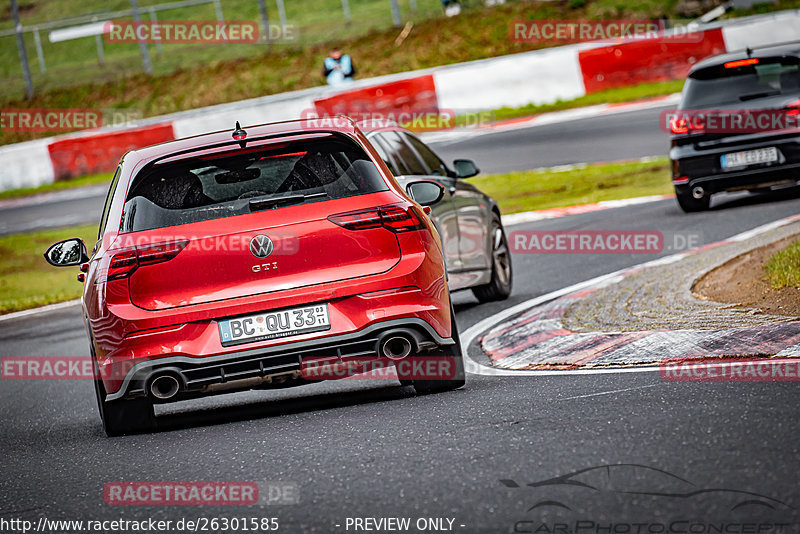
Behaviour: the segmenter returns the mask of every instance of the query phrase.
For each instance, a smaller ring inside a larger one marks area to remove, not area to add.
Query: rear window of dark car
[[[360,146],[351,140],[332,134],[328,137],[266,145],[262,148],[246,148],[232,154],[202,156],[154,166],[141,172],[134,180],[127,196],[121,226],[123,232],[139,231],[239,215],[286,206],[319,202],[388,190],[387,186],[374,164]]]
[[[683,91],[681,108],[685,109],[700,108],[737,103],[782,95],[797,95],[800,91],[800,59],[793,57],[782,57],[778,58],[760,58],[757,64],[728,68],[723,65],[702,69],[695,72],[688,78]]]

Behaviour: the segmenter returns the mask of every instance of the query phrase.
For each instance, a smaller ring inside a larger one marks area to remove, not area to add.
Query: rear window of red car
[[[286,142],[280,142],[223,154],[207,154],[149,166],[135,177],[127,194],[121,225],[121,232],[139,231],[245,214],[266,209],[278,209],[284,206],[319,202],[388,190],[387,185],[372,161],[358,143],[338,135],[332,134],[326,137]]]

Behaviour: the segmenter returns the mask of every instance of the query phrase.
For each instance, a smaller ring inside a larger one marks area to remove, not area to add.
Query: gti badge
[[[252,238],[249,244],[249,251],[257,258],[267,258],[273,251],[273,243],[271,239],[265,235],[259,234]]]

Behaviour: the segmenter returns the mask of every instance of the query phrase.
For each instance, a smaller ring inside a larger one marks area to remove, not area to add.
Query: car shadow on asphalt
[[[768,191],[751,193],[744,196],[736,196],[729,200],[718,197],[712,199],[712,204],[711,211],[750,206],[785,201],[795,200],[800,198],[800,186],[794,186]]]
[[[415,396],[413,388],[406,386],[393,385],[386,387],[382,387],[342,392],[325,392],[279,399],[268,399],[222,406],[196,408],[188,404],[185,410],[156,416],[157,425],[156,432],[163,432],[252,420],[271,418],[287,415],[321,411],[377,403],[394,401]]]

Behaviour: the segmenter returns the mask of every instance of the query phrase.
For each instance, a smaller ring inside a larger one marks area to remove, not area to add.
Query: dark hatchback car
[[[464,179],[477,175],[480,171],[471,160],[458,159],[453,162],[453,169],[449,168],[434,151],[411,132],[392,123],[375,120],[358,124],[402,187],[407,188],[410,183],[423,179],[437,182],[444,188],[445,194],[432,208],[431,216],[442,239],[448,276],[448,284],[451,291],[470,289],[480,302],[503,300],[509,296],[512,286],[512,267],[507,238],[501,222],[500,211],[495,200]]]
[[[743,190],[755,191],[796,184],[800,177],[800,130],[797,126],[800,112],[800,42],[728,53],[703,60],[691,69],[683,89],[679,108],[670,116],[672,179],[679,205],[686,212],[700,211],[709,208],[711,195],[719,192]]]

